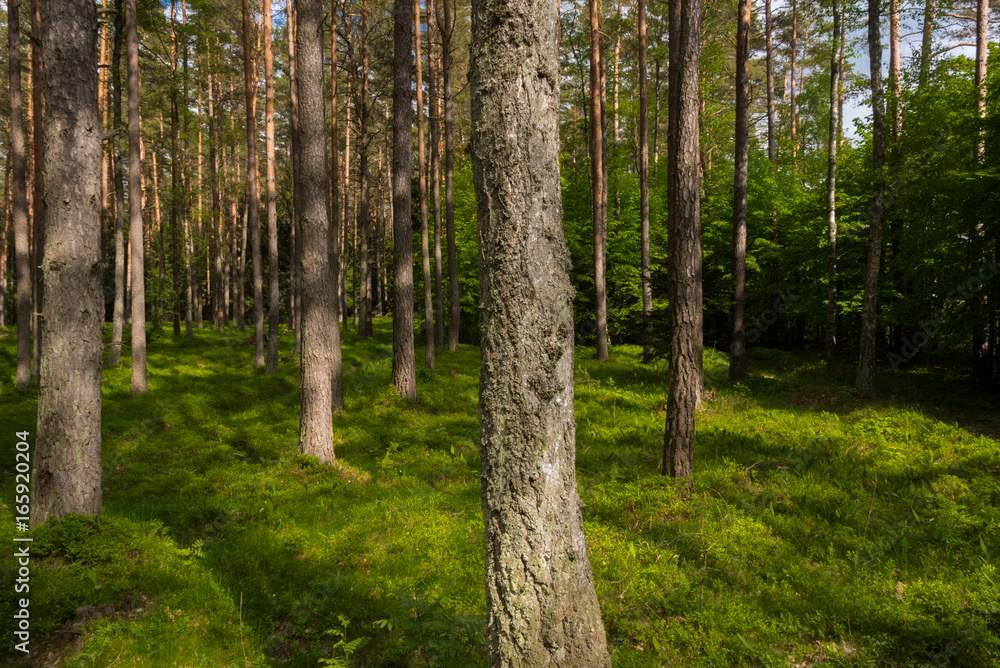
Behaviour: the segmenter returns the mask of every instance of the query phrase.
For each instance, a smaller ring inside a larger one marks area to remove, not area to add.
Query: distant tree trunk
[[[41,45],[45,38],[46,29],[41,19],[40,0],[32,0],[32,56],[31,65],[33,124],[32,138],[34,158],[32,183],[33,195],[32,221],[34,252],[33,309],[35,324],[34,329],[32,383],[40,385],[43,356],[42,352],[44,331],[48,324],[41,315],[45,308],[44,272],[41,268],[46,241],[46,225],[45,176],[43,168],[46,159],[45,118],[43,95],[46,83],[43,66],[43,52]],[[100,317],[103,324],[103,307]]]
[[[837,339],[838,288],[837,283],[837,241],[836,192],[838,129],[837,119],[839,110],[838,77],[839,57],[837,43],[840,33],[840,15],[836,0],[833,3],[834,22],[833,43],[831,54],[831,75],[829,104],[830,114],[828,136],[827,214],[828,230],[827,257],[828,293],[825,328],[825,359],[828,373],[833,374],[838,370]],[[881,48],[878,52],[879,63],[881,63]]]
[[[10,217],[11,171],[11,153],[8,149],[5,164],[4,189],[2,215],[2,232],[0,232],[0,327],[7,327],[7,310],[6,306],[8,289],[7,272],[9,241]]]
[[[591,198],[595,270],[595,309],[596,327],[595,360],[608,360],[608,354],[605,273],[606,222],[605,197],[603,191],[605,185],[603,159],[604,159],[601,96],[601,65],[599,0],[589,0],[590,37],[591,47],[590,77],[591,91],[591,129],[590,140],[592,189]]]
[[[246,104],[247,160],[248,178],[247,223],[250,232],[253,267],[254,313],[255,320],[254,339],[255,345],[254,368],[265,367],[263,301],[263,285],[259,218],[257,140],[258,134],[254,107],[257,70],[252,63],[250,40],[250,17],[249,0],[243,0],[243,12],[242,37],[244,69],[244,89]]]
[[[414,28],[415,32],[417,124],[418,158],[418,174],[421,220],[422,265],[423,275],[425,327],[425,368],[433,372],[435,365],[433,297],[430,266],[428,222],[427,184],[425,154],[423,90],[421,48],[420,13],[420,0],[414,0]]]
[[[977,104],[977,115],[980,126],[975,147],[975,160],[977,167],[983,165],[986,153],[985,135],[985,127],[987,96],[987,66],[989,47],[989,0],[979,0],[977,4],[977,18],[976,63],[975,80]],[[985,293],[973,296],[973,335],[972,339],[974,376],[987,383],[992,380],[992,352],[990,347],[989,320],[986,314]],[[985,222],[981,214],[977,219],[974,229],[970,237],[974,261],[978,262],[986,257],[984,233]]]
[[[987,90],[986,84],[987,80],[987,65],[989,50],[989,27],[990,9],[989,0],[978,0],[977,7],[976,38],[976,62],[975,79],[978,117],[981,121],[986,118]],[[980,128],[979,139],[976,144],[976,155],[977,161],[982,162],[985,155],[985,130]]]
[[[470,73],[472,116],[471,148],[480,235],[481,356],[480,415],[482,450],[482,499],[486,530],[486,586],[489,666],[607,667],[611,665],[588,557],[575,475],[575,426],[573,414],[573,289],[569,279],[570,259],[563,231],[559,179],[557,4],[542,0],[477,0],[473,1]]]
[[[862,306],[861,343],[856,385],[857,393],[864,398],[875,393],[875,371],[877,316],[877,288],[881,261],[882,229],[885,205],[885,104],[882,85],[880,24],[880,11],[879,0],[868,0],[868,31],[873,117],[873,165],[874,179],[867,266],[866,270]]]
[[[209,135],[209,176],[212,192],[212,211],[211,220],[213,240],[212,256],[214,261],[213,274],[214,287],[213,314],[213,324],[219,333],[224,333],[226,321],[224,278],[224,252],[225,244],[223,228],[223,213],[224,208],[220,194],[219,179],[219,150],[215,114],[215,77],[211,59],[212,45],[209,41],[206,51],[207,64]],[[221,106],[221,95],[219,101]],[[224,155],[222,159],[224,165]]]
[[[100,259],[100,185],[101,133],[97,97],[97,69],[80,63],[95,63],[98,57],[96,4],[91,0],[64,0],[44,4],[42,47],[46,55],[46,145],[44,189],[53,205],[47,213],[48,237],[42,267],[46,292],[42,349],[43,367],[38,402],[38,419],[31,515],[32,526],[71,513],[94,515],[101,511],[101,440],[102,282]]]
[[[368,0],[362,0],[361,15],[361,42],[360,46],[361,72],[359,115],[360,129],[359,146],[360,196],[360,222],[361,230],[360,249],[361,299],[358,330],[358,339],[367,340],[373,335],[372,322],[372,277],[370,251],[373,224],[369,191],[370,185],[369,162],[369,129],[370,113],[368,96],[369,92],[368,75]]]
[[[291,259],[293,282],[292,290],[295,294],[296,311],[294,315],[294,354],[301,354],[302,334],[302,268],[301,264],[302,252],[302,243],[300,223],[301,200],[300,183],[300,171],[301,141],[299,129],[299,106],[296,43],[296,22],[294,18],[294,5],[289,2],[286,6],[286,17],[288,29],[289,79],[289,117],[292,171],[293,176],[292,218],[291,225],[295,241]]]
[[[98,99],[102,133],[107,131],[108,118],[109,86],[110,79],[108,63],[108,51],[110,40],[109,35],[112,22],[106,20],[102,22],[99,38],[99,61],[101,68],[99,72]],[[101,182],[101,216],[102,220],[101,233],[101,263],[106,263],[109,208],[110,156],[102,147]],[[107,10],[110,4],[108,0],[102,0],[102,8]]]
[[[192,263],[194,259],[194,244],[191,227],[189,199],[190,186],[187,165],[188,155],[189,129],[188,66],[188,42],[186,1],[181,0],[182,14],[182,69],[181,106],[185,111],[183,118],[183,145],[180,155],[184,167],[182,172],[181,217],[184,237],[185,301],[185,344],[193,343],[193,333],[192,329],[196,296],[195,277],[192,270]]]
[[[156,220],[158,249],[157,257],[158,261],[158,276],[156,300],[153,326],[157,331],[160,327],[163,315],[163,295],[165,279],[165,256],[164,239],[160,198],[159,176],[159,166],[157,162],[157,152],[154,148],[152,152],[152,164],[154,211]],[[164,145],[163,118],[162,112],[159,116],[160,146]]]
[[[7,0],[8,27],[8,60],[10,103],[11,204],[11,216],[13,221],[15,254],[15,277],[17,288],[17,358],[15,387],[21,389],[29,388],[31,384],[32,341],[31,336],[32,302],[32,290],[28,212],[27,208],[26,155],[22,109],[20,29],[19,14],[20,0]]]
[[[170,48],[171,64],[171,173],[171,244],[172,266],[172,287],[174,294],[173,323],[173,337],[180,337],[180,304],[181,296],[179,272],[181,258],[178,246],[179,215],[183,193],[182,192],[178,143],[179,123],[179,108],[177,80],[176,4],[176,0],[171,0],[171,44]]]
[[[693,471],[693,443],[695,414],[702,388],[703,309],[702,286],[702,259],[700,229],[699,137],[699,72],[701,43],[701,0],[669,0],[669,41],[668,222],[668,269],[669,341],[668,395],[664,444],[663,474],[675,477],[690,477]]]
[[[748,383],[748,377],[745,341],[747,227],[749,140],[750,83],[749,66],[751,7],[751,0],[739,0],[737,11],[736,59],[735,161],[732,256],[733,268],[733,305],[732,309],[729,378],[732,382]]]
[[[331,97],[332,106],[331,142],[332,150],[331,171],[329,180],[330,196],[330,203],[328,231],[328,255],[330,296],[333,310],[333,320],[330,326],[332,336],[330,365],[331,369],[331,404],[333,412],[340,412],[344,407],[342,355],[339,323],[340,319],[340,296],[341,290],[340,279],[341,247],[340,233],[341,229],[339,195],[338,120],[337,87],[337,25],[335,0],[331,6]]]
[[[926,88],[929,81],[933,42],[933,34],[935,26],[935,5],[934,0],[925,0],[922,27],[922,38],[919,62],[918,85],[918,91],[923,92]]]
[[[797,169],[797,147],[798,143],[797,134],[796,101],[796,70],[798,9],[797,0],[792,0],[791,4],[792,10],[792,19],[790,46],[790,84],[789,88],[790,104],[790,126],[792,150],[792,162],[793,170]]]
[[[277,372],[280,298],[280,280],[278,260],[278,242],[276,197],[274,115],[274,81],[273,66],[271,4],[270,0],[263,0],[265,92],[265,124],[267,200],[269,269],[268,344],[266,367],[266,373],[270,375]]]
[[[394,284],[392,381],[394,390],[402,397],[415,399],[417,395],[413,323],[413,264],[411,214],[412,146],[412,132],[411,69],[413,65],[413,34],[410,21],[413,0],[394,0],[394,21],[393,40],[394,46],[392,187]]]
[[[321,461],[330,462],[334,460],[332,419],[332,359],[335,347],[339,347],[339,329],[331,326],[335,315],[329,277],[329,250],[326,145],[324,122],[322,36],[322,9],[320,0],[296,0],[296,46],[300,144],[300,181],[294,185],[301,190],[300,228],[302,233],[303,331],[301,366],[302,389],[299,448],[302,453],[318,457]]]
[[[645,333],[647,340],[644,345],[643,362],[648,363],[652,362],[655,351],[650,338],[652,334],[652,300],[650,256],[650,224],[648,114],[647,67],[647,46],[646,5],[645,0],[637,0],[638,8],[638,55],[640,108],[639,113],[639,146],[640,214],[641,256],[641,284],[643,316],[645,320]]]
[[[122,344],[125,307],[125,264],[124,231],[125,206],[124,191],[124,160],[121,145],[121,134],[124,129],[122,122],[122,96],[121,63],[123,40],[123,28],[124,16],[120,0],[115,0],[114,27],[114,39],[112,56],[113,100],[113,134],[112,143],[114,159],[115,219],[114,237],[115,253],[115,292],[113,314],[112,336],[107,365],[110,369],[119,365]]]
[[[432,177],[432,191],[431,200],[433,204],[435,225],[434,231],[435,247],[435,348],[440,351],[444,348],[443,270],[442,265],[441,232],[442,220],[440,202],[440,124],[441,118],[440,103],[437,88],[437,76],[436,53],[434,45],[435,0],[427,0],[428,61],[429,93],[431,110],[430,129],[430,169]]]
[[[766,61],[766,80],[767,114],[768,158],[773,165],[777,162],[777,151],[775,109],[774,73],[773,40],[771,0],[765,0]]]
[[[450,351],[457,351],[459,342],[460,320],[460,299],[457,266],[457,255],[454,214],[454,160],[452,90],[451,81],[452,69],[451,42],[454,29],[452,22],[449,0],[440,0],[444,7],[443,21],[439,21],[442,38],[443,86],[445,131],[446,187],[446,226],[450,295],[450,318],[447,344]],[[440,13],[440,4],[437,9]]]
[[[347,292],[347,266],[351,263],[346,256],[346,241],[348,234],[348,201],[352,184],[350,155],[352,130],[351,121],[351,78],[347,76],[347,89],[345,111],[345,143],[342,184],[342,239],[343,259],[341,263],[341,301],[342,318],[345,330],[347,326],[347,304],[346,300]],[[357,309],[356,295],[352,296],[353,318],[356,326]],[[352,253],[354,240],[352,238]]]
[[[894,163],[900,158],[903,117],[902,110],[900,32],[900,0],[890,0],[890,54],[888,111],[891,124],[890,144]]]
[[[129,173],[130,237],[132,260],[131,304],[132,316],[131,347],[132,359],[131,390],[133,394],[144,393],[147,389],[145,301],[144,235],[142,182],[140,176],[142,172],[139,61],[136,0],[125,0],[126,45],[128,74],[129,156]]]

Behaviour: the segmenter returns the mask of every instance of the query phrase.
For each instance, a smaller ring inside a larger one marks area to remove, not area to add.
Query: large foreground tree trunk
[[[30,388],[32,347],[31,333],[32,301],[26,172],[26,151],[22,109],[20,33],[19,12],[20,0],[8,0],[7,6],[8,20],[8,61],[10,93],[11,208],[11,216],[13,220],[15,253],[15,278],[17,285],[17,359],[15,387],[22,389]]]
[[[879,0],[869,0],[868,34],[871,70],[871,83],[873,118],[873,165],[874,179],[869,232],[869,247],[862,305],[861,340],[860,355],[856,383],[856,390],[860,396],[871,396],[875,390],[875,370],[877,315],[877,291],[881,260],[882,230],[885,205],[885,106],[882,82],[880,24]]]
[[[316,456],[327,463],[334,459],[332,420],[332,359],[334,345],[339,345],[339,337],[329,279],[328,182],[326,155],[322,44],[322,8],[320,0],[297,0],[295,9],[298,106],[298,121],[300,137],[300,179],[294,186],[301,191],[300,228],[301,234],[303,325],[301,365],[302,389],[299,448],[302,453]]]
[[[411,69],[413,60],[412,49],[413,35],[410,19],[412,0],[394,0],[394,54],[392,182],[394,286],[393,329],[393,358],[392,373],[393,389],[403,397],[413,398],[417,396],[413,323],[413,263],[411,213],[412,135]]]
[[[139,61],[136,0],[125,0],[126,45],[128,74],[129,162],[130,237],[132,261],[131,303],[132,319],[131,347],[132,361],[131,393],[144,393],[147,389],[144,256],[144,231],[143,214],[141,138]]]
[[[480,426],[482,443],[482,499],[486,530],[486,587],[490,666],[611,666],[590,567],[575,476],[575,436],[573,378],[573,290],[569,278],[570,259],[563,232],[559,164],[557,8],[548,0],[473,0],[470,64],[472,107],[472,157],[481,245],[481,340]]]
[[[91,0],[64,0],[43,3],[46,85],[45,93],[46,125],[45,191],[51,204],[47,213],[48,241],[43,259],[45,320],[41,354],[44,361],[38,405],[38,425],[33,482],[32,526],[70,513],[97,514],[101,509],[101,455],[102,267],[100,263],[100,187],[101,135],[97,96],[97,67],[80,67],[98,58],[96,4]]]
[[[668,264],[669,338],[668,396],[664,444],[663,473],[675,477],[689,477],[693,471],[694,419],[702,388],[703,315],[699,164],[699,109],[700,18],[701,0],[670,0],[669,11],[670,31],[668,153]]]

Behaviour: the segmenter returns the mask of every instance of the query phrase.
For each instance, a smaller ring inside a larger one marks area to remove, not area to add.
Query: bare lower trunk
[[[331,170],[329,182],[331,210],[328,226],[328,257],[330,286],[330,296],[333,308],[333,321],[330,325],[332,331],[331,368],[331,404],[333,412],[338,412],[344,409],[342,357],[339,326],[340,314],[341,241],[340,234],[342,228],[339,198],[339,159],[337,154],[338,140],[337,67],[337,31],[336,8],[331,6],[332,25],[331,34],[331,67],[332,113],[331,138],[332,151]]]
[[[693,471],[693,446],[695,414],[702,389],[703,308],[702,289],[702,258],[700,233],[699,122],[700,0],[670,0],[669,9],[670,40],[669,82],[668,179],[668,265],[669,343],[668,393],[662,473],[675,477],[690,477]]]
[[[573,289],[569,279],[570,260],[563,233],[559,171],[557,8],[554,2],[535,0],[477,0],[473,3],[470,78],[472,93],[472,156],[480,233],[481,337],[480,429],[482,444],[482,499],[486,530],[486,584],[489,666],[584,666],[596,668],[611,666],[587,552],[575,475],[575,426],[573,414]]]
[[[142,199],[142,182],[140,176],[142,172],[139,61],[136,0],[125,0],[126,44],[128,73],[129,159],[129,190],[130,220],[129,224],[132,262],[131,303],[132,320],[131,341],[132,365],[131,390],[133,394],[142,393],[147,390],[146,340],[145,317],[144,229]]]
[[[266,184],[267,200],[269,267],[268,345],[266,367],[266,374],[277,373],[278,351],[280,289],[280,282],[278,256],[278,244],[275,167],[274,102],[275,93],[274,86],[271,16],[271,0],[263,0],[265,89]]]
[[[437,75],[436,52],[434,45],[434,28],[435,0],[427,0],[428,68],[431,115],[430,124],[430,169],[432,178],[431,199],[434,211],[435,298],[435,350],[443,350],[444,344],[443,269],[442,264],[441,233],[442,220],[440,202],[440,126],[441,114],[437,86]]]
[[[777,160],[777,146],[775,112],[774,69],[771,0],[765,0],[766,63],[766,88],[767,110],[767,135],[768,139],[767,152],[769,160],[773,165]]]
[[[361,17],[361,83],[359,113],[360,129],[359,145],[360,203],[360,261],[361,299],[358,329],[358,339],[365,340],[373,336],[372,321],[372,279],[370,249],[373,221],[369,191],[370,183],[368,150],[369,146],[369,108],[367,24],[368,14],[367,0],[362,0]]]
[[[301,370],[302,388],[299,451],[317,457],[322,461],[329,462],[334,460],[332,420],[332,375],[331,358],[335,347],[339,347],[339,329],[331,326],[335,313],[330,292],[329,267],[329,224],[327,191],[326,136],[324,125],[322,38],[322,9],[320,0],[296,0],[295,15],[297,19],[296,44],[300,145],[300,181],[294,185],[301,190],[300,228],[302,235],[303,331]]]
[[[869,0],[868,34],[871,68],[871,82],[873,117],[873,164],[874,180],[869,233],[869,246],[862,307],[861,338],[860,356],[857,375],[856,390],[860,396],[871,396],[875,391],[875,371],[877,316],[877,288],[881,261],[882,231],[885,202],[885,111],[882,84],[881,60],[880,17],[878,0]]]
[[[299,110],[297,78],[297,64],[294,10],[291,4],[286,4],[286,17],[288,28],[289,96],[289,123],[293,182],[292,215],[291,225],[293,232],[294,243],[291,259],[293,282],[292,288],[295,295],[296,310],[294,314],[294,353],[301,354],[302,334],[301,314],[302,310],[302,242],[300,226],[301,194],[299,186],[300,172],[301,141],[299,131]]]
[[[837,148],[838,148],[837,121],[839,110],[838,78],[839,58],[838,47],[840,14],[835,0],[833,6],[834,18],[834,38],[831,53],[831,78],[829,103],[830,117],[828,133],[827,217],[828,227],[827,260],[828,282],[828,292],[825,327],[825,357],[828,373],[834,374],[838,369],[837,340],[838,287],[837,282],[837,236],[838,232],[836,206]],[[881,63],[881,48],[877,57]]]
[[[44,330],[48,326],[42,315],[45,307],[44,272],[41,268],[46,241],[46,223],[47,207],[45,199],[45,176],[43,168],[46,158],[46,133],[43,94],[47,82],[44,75],[41,42],[45,37],[45,26],[41,17],[41,0],[32,0],[32,54],[31,63],[33,126],[32,138],[34,159],[32,185],[33,206],[31,211],[34,249],[33,310],[35,324],[34,328],[32,382],[37,385],[41,382],[42,363],[45,357],[42,353]]]
[[[748,191],[750,78],[749,71],[751,0],[739,0],[737,10],[736,59],[736,98],[734,195],[732,252],[733,274],[733,303],[731,320],[729,380],[739,383],[748,383],[748,377],[745,342],[746,285],[747,221]]]
[[[31,346],[32,290],[27,200],[26,165],[26,150],[22,112],[20,27],[19,12],[20,0],[7,0],[8,26],[8,57],[10,104],[10,137],[11,171],[11,216],[13,221],[15,254],[15,277],[17,288],[17,360],[15,386],[20,389],[29,388],[31,383]]]
[[[606,184],[604,161],[603,117],[601,101],[602,82],[601,75],[600,23],[599,0],[589,0],[590,35],[591,49],[590,79],[591,89],[591,129],[590,138],[592,191],[591,196],[594,255],[596,339],[595,344],[595,359],[604,360],[608,358],[605,274],[606,214],[604,189]]]
[[[42,46],[46,55],[46,122],[45,191],[53,204],[47,213],[48,238],[42,267],[45,288],[42,357],[45,361],[38,401],[38,426],[33,477],[31,525],[72,513],[92,515],[101,512],[101,428],[102,282],[100,258],[100,183],[101,137],[97,97],[97,69],[79,66],[97,61],[97,10],[93,0],[65,0],[44,5]]]
[[[416,56],[417,139],[418,143],[418,174],[421,220],[422,269],[424,294],[425,336],[425,368],[433,372],[435,365],[433,295],[431,277],[429,247],[427,190],[425,145],[423,116],[424,118],[420,25],[420,0],[414,0],[414,26],[417,37],[415,42]]]
[[[248,197],[247,198],[247,223],[250,235],[253,268],[254,312],[255,325],[254,330],[254,368],[265,367],[263,300],[263,276],[261,262],[261,247],[259,217],[259,201],[257,143],[258,133],[254,106],[257,70],[252,64],[250,41],[250,19],[249,0],[243,0],[243,15],[244,87],[246,112]]]
[[[793,170],[797,168],[797,147],[798,143],[797,132],[796,103],[796,71],[797,49],[797,33],[798,9],[797,0],[792,0],[792,23],[790,45],[789,88],[790,110],[790,124],[792,156],[792,162]]]
[[[454,206],[454,159],[452,93],[451,77],[452,71],[451,41],[454,29],[452,22],[450,0],[440,0],[444,7],[444,15],[440,25],[442,36],[443,87],[445,134],[445,154],[446,166],[445,171],[446,227],[450,298],[450,317],[447,344],[449,351],[458,350],[460,326],[460,299],[457,266],[457,251],[455,233]]]
[[[645,324],[644,363],[651,363],[655,351],[650,339],[652,335],[652,295],[650,265],[650,224],[649,177],[648,109],[646,24],[646,7],[645,0],[638,0],[638,43],[639,91],[640,100],[639,133],[640,222],[641,250],[641,286],[642,308]]]
[[[124,236],[125,203],[124,194],[124,159],[121,146],[122,118],[122,95],[121,64],[124,16],[120,0],[116,0],[114,20],[115,24],[112,60],[113,96],[113,125],[114,135],[112,141],[114,160],[115,218],[114,236],[115,254],[115,293],[113,311],[112,338],[108,358],[108,366],[113,368],[119,365],[122,343],[125,309],[125,259]]]

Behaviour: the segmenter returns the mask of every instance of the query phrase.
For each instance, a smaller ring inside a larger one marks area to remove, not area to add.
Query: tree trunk
[[[481,351],[480,414],[482,449],[482,499],[486,530],[486,587],[489,666],[584,666],[595,668],[611,665],[587,552],[575,475],[575,433],[573,389],[573,288],[569,279],[570,259],[563,232],[559,166],[557,6],[553,2],[534,0],[477,0],[473,3],[470,66],[472,121],[472,156],[480,238]]]
[[[873,120],[873,166],[874,178],[867,266],[866,270],[862,306],[861,343],[856,386],[857,393],[864,398],[875,393],[875,375],[878,281],[881,261],[882,229],[885,206],[885,103],[883,95],[881,66],[880,11],[879,0],[868,0],[868,35],[871,69],[871,81]]]
[[[301,193],[296,184],[300,183],[300,171],[301,141],[299,129],[299,101],[297,80],[296,23],[294,16],[294,6],[286,3],[286,17],[288,29],[289,79],[289,117],[292,171],[293,178],[292,217],[291,225],[296,236],[291,260],[296,309],[294,327],[294,353],[300,355],[302,342],[302,268],[301,264],[302,252],[302,240],[300,227]]]
[[[214,283],[213,324],[219,333],[224,333],[226,320],[224,280],[223,276],[224,254],[225,245],[223,227],[223,215],[224,207],[221,200],[219,182],[219,150],[215,114],[215,77],[211,57],[212,45],[210,41],[207,46],[208,88],[209,144],[209,176],[212,193],[212,208],[211,221],[213,240],[213,279]],[[219,101],[221,106],[221,95]],[[222,159],[224,166],[224,155]]]
[[[8,149],[5,161],[4,190],[2,216],[3,220],[0,235],[0,328],[7,326],[7,310],[6,306],[8,289],[7,272],[9,241],[10,217],[11,171],[11,153]]]
[[[171,44],[170,48],[171,66],[171,206],[172,287],[174,294],[173,323],[173,337],[180,337],[180,301],[181,297],[179,271],[181,259],[178,247],[179,211],[183,197],[180,171],[181,165],[178,148],[179,118],[179,109],[177,79],[176,7],[176,0],[171,0]]]
[[[10,102],[10,140],[12,193],[11,198],[11,214],[13,219],[17,294],[17,359],[15,387],[21,389],[29,388],[31,384],[32,341],[31,336],[32,302],[32,289],[27,200],[26,165],[26,153],[22,109],[20,28],[19,15],[20,0],[7,0],[8,24],[8,59]]]
[[[767,114],[768,158],[773,165],[777,163],[777,150],[775,108],[774,73],[773,42],[772,15],[771,8],[772,0],[765,0],[766,61],[766,80]]]
[[[265,122],[267,201],[269,268],[268,346],[265,372],[269,375],[277,372],[278,354],[280,288],[276,196],[274,117],[274,85],[272,39],[271,0],[263,0],[265,91]]]
[[[414,29],[417,37],[415,41],[416,65],[417,134],[418,150],[418,174],[421,220],[422,267],[423,273],[425,329],[425,368],[430,371],[434,371],[435,363],[433,297],[430,266],[428,223],[427,185],[425,154],[423,90],[421,48],[420,13],[420,0],[414,0]]]
[[[346,299],[347,293],[347,265],[350,264],[346,256],[346,241],[348,234],[348,201],[353,182],[351,178],[351,167],[350,156],[352,127],[351,122],[351,78],[347,76],[347,89],[345,111],[345,144],[342,183],[342,235],[341,290],[341,313],[345,330],[347,326],[347,303]],[[357,309],[356,296],[352,296],[353,318],[356,326]],[[352,238],[352,253],[354,240]]]
[[[751,0],[739,0],[737,10],[736,63],[735,154],[732,256],[733,268],[733,301],[731,327],[729,379],[735,383],[748,383],[748,375],[745,342],[747,225],[748,189],[749,133],[750,81],[749,71]]]
[[[639,146],[640,150],[639,169],[640,193],[641,273],[642,310],[645,321],[645,333],[647,340],[644,345],[643,361],[647,364],[652,362],[655,351],[650,339],[652,335],[652,302],[650,253],[649,163],[648,118],[647,62],[647,46],[646,5],[645,0],[638,0],[638,64],[640,108],[639,115]]]
[[[259,216],[259,201],[257,145],[257,126],[254,107],[257,70],[252,64],[250,38],[250,17],[249,0],[243,0],[243,9],[242,38],[244,69],[244,89],[246,104],[246,126],[248,154],[247,159],[248,178],[247,223],[250,232],[253,267],[254,311],[255,324],[254,333],[255,352],[254,357],[254,368],[265,367],[264,340],[263,294],[263,286]]]
[[[43,94],[46,83],[44,75],[42,42],[45,38],[46,29],[41,19],[40,0],[32,0],[32,52],[31,71],[32,83],[33,131],[32,135],[34,159],[32,184],[33,194],[32,222],[34,251],[33,310],[35,324],[34,328],[32,382],[37,385],[41,383],[43,336],[47,323],[41,316],[45,308],[44,272],[41,268],[46,241],[46,226],[45,175],[43,167],[46,158],[45,121]],[[100,318],[103,324],[103,307]]]
[[[109,33],[111,29],[111,22],[106,20],[102,22],[99,37],[99,61],[101,68],[99,72],[98,95],[99,110],[102,132],[107,132],[109,110],[108,109],[110,77],[108,63]],[[110,154],[103,150],[102,144],[101,180],[101,264],[106,263],[107,244],[107,231],[109,219]],[[107,10],[110,4],[109,0],[102,0],[102,9]]]
[[[825,328],[825,350],[824,354],[828,373],[833,374],[837,372],[839,366],[837,354],[837,315],[838,311],[837,258],[837,239],[838,229],[836,213],[836,191],[839,99],[838,86],[839,53],[838,48],[840,14],[835,0],[833,6],[834,18],[833,43],[831,53],[831,76],[829,106],[828,155],[827,204],[828,237],[827,250],[828,293]],[[881,62],[881,47],[878,51],[879,65]]]
[[[139,61],[136,0],[125,0],[126,45],[128,74],[129,156],[129,171],[130,237],[132,261],[131,303],[132,319],[131,342],[132,364],[131,390],[133,394],[144,393],[147,389],[145,309],[144,230],[142,203],[142,182],[140,176],[142,172]]]
[[[415,399],[417,395],[413,323],[413,264],[411,215],[412,145],[412,122],[411,79],[413,36],[410,19],[412,8],[411,0],[394,0],[394,40],[392,193],[393,221],[393,263],[395,278],[394,282],[392,382],[394,390],[402,397]]]
[[[442,264],[441,233],[442,219],[440,205],[440,126],[441,114],[437,86],[437,75],[436,52],[434,45],[435,0],[427,0],[428,67],[430,104],[431,108],[430,131],[430,168],[432,179],[432,192],[431,199],[434,211],[435,268],[435,349],[441,351],[444,347],[443,269]]]
[[[46,145],[44,189],[53,205],[47,213],[48,237],[42,268],[46,293],[42,349],[43,367],[38,402],[38,420],[31,516],[32,526],[71,513],[94,515],[101,511],[101,440],[102,274],[100,262],[100,183],[101,135],[97,96],[97,68],[79,66],[97,61],[97,15],[94,0],[65,0],[44,4],[42,47],[46,55]]]
[[[186,1],[181,0],[182,14],[182,72],[181,105],[185,112],[183,118],[183,146],[180,154],[183,167],[182,175],[181,216],[184,239],[185,299],[185,344],[193,343],[193,314],[197,292],[192,265],[194,254],[194,244],[191,227],[189,199],[190,186],[187,167],[189,134],[188,63],[188,42]]]
[[[590,79],[591,89],[591,128],[590,141],[591,163],[591,199],[595,270],[595,309],[596,327],[595,360],[607,360],[609,355],[607,335],[605,274],[606,218],[604,189],[605,183],[601,94],[601,65],[599,0],[589,0],[590,39],[591,45]]]
[[[897,163],[900,156],[903,118],[902,109],[900,35],[900,0],[890,0],[890,54],[888,111],[891,123],[891,135],[890,143],[892,150],[893,162]],[[898,164],[893,165],[898,169]]]
[[[700,0],[669,0],[669,38],[668,222],[668,262],[669,348],[668,395],[662,473],[675,477],[690,477],[693,471],[693,446],[695,414],[702,389],[703,306],[702,289],[702,258],[700,232],[699,137],[699,68],[701,45]]]
[[[918,91],[923,93],[929,81],[933,42],[933,34],[935,26],[935,5],[934,0],[925,0],[922,28],[922,40],[919,61],[918,84]]]
[[[331,68],[332,114],[331,137],[332,154],[331,171],[329,180],[330,204],[328,223],[328,264],[330,297],[332,301],[333,319],[329,326],[331,330],[331,407],[334,412],[341,412],[344,407],[342,355],[339,324],[340,320],[340,268],[341,258],[340,233],[341,229],[339,197],[339,160],[337,155],[338,141],[337,68],[337,28],[335,0],[331,6]],[[326,164],[327,156],[323,156]]]
[[[125,203],[124,194],[124,159],[121,146],[122,118],[122,96],[121,63],[123,40],[123,25],[124,17],[121,4],[122,0],[115,0],[114,26],[114,39],[112,56],[113,102],[113,129],[112,148],[114,156],[115,224],[114,233],[115,257],[115,292],[113,313],[112,337],[108,357],[108,367],[113,368],[119,365],[122,343],[125,309],[125,259],[124,236]]]
[[[332,418],[332,358],[339,343],[339,328],[331,327],[335,314],[329,276],[329,225],[327,189],[326,138],[324,123],[322,36],[322,0],[295,0],[297,77],[300,147],[300,181],[294,185],[301,191],[300,229],[302,236],[303,326],[301,378],[300,452],[318,457],[322,462],[334,461]]]
[[[798,143],[797,134],[796,101],[796,74],[798,11],[797,0],[792,0],[792,19],[790,46],[789,95],[790,99],[790,126],[792,150],[792,162],[793,170],[797,169],[797,147]]]
[[[360,256],[361,299],[358,330],[358,339],[367,340],[373,335],[372,324],[372,277],[370,251],[373,224],[370,199],[369,148],[369,127],[370,117],[368,101],[369,86],[368,81],[368,5],[367,0],[362,0],[361,15],[361,42],[360,47],[361,71],[359,117],[360,124],[359,151],[360,191],[360,225],[361,229]]]
[[[451,41],[454,31],[449,0],[440,0],[444,7],[443,21],[439,21],[442,38],[443,84],[445,135],[446,183],[445,187],[446,207],[446,226],[450,295],[450,317],[447,343],[449,351],[457,351],[459,342],[460,320],[460,300],[458,279],[454,213],[454,160],[452,91],[451,80],[452,70]]]

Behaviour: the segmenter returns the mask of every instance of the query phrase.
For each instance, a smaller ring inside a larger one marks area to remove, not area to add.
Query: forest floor
[[[401,400],[390,392],[391,323],[380,319],[373,341],[358,343],[352,328],[344,337],[346,411],[335,417],[337,466],[298,455],[298,367],[286,332],[277,376],[253,370],[249,333],[198,331],[190,347],[161,330],[149,343],[149,393],[130,395],[130,358],[104,374],[103,449],[104,512],[96,519],[73,517],[33,529],[30,601],[32,653],[27,661],[7,643],[0,650],[2,665],[137,666],[316,666],[349,653],[350,666],[484,665],[483,527],[480,508],[477,406],[478,348],[439,353],[436,372],[419,371],[418,400]],[[601,364],[590,349],[576,349],[577,465],[590,557],[615,666],[1000,666],[1000,394],[977,391],[946,367],[879,371],[880,399],[859,401],[849,374],[829,381],[817,356],[752,348],[748,386],[729,384],[725,356],[709,349],[705,354],[706,396],[698,416],[693,480],[675,481],[657,474],[664,425],[665,361],[643,366],[639,347],[620,346]],[[0,329],[0,455],[3,465],[0,541],[13,546],[14,432],[36,429],[37,391],[13,391],[15,335]],[[0,597],[0,617],[11,621],[17,595],[7,586]],[[5,582],[14,582],[14,560],[0,561]]]

